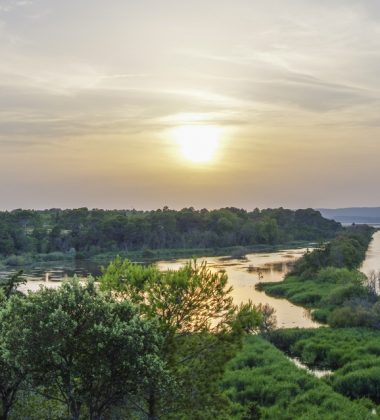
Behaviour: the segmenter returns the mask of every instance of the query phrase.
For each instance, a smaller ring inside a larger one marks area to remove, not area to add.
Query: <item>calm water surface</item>
[[[33,291],[37,291],[41,285],[53,288],[59,287],[62,281],[77,275],[79,279],[85,279],[90,275],[97,276],[101,274],[101,272],[99,264],[85,260],[80,261],[68,261],[57,263],[42,263],[31,268],[24,269],[24,276],[28,282],[24,285],[20,286],[20,290],[24,292],[29,290]],[[15,269],[6,269],[0,272],[0,277],[8,275],[16,271]]]
[[[225,270],[228,275],[229,281],[233,288],[233,295],[235,303],[247,302],[250,298],[255,304],[262,303],[267,303],[276,309],[278,327],[292,328],[290,327],[301,327],[306,328],[320,326],[310,319],[310,313],[303,308],[292,304],[288,301],[284,299],[276,299],[268,296],[263,292],[255,291],[255,285],[261,281],[270,282],[281,281],[297,259],[299,259],[306,251],[306,249],[293,249],[278,252],[249,254],[245,260],[226,259],[222,257],[211,257],[199,258],[198,261],[207,261],[211,269],[216,271]],[[171,261],[162,261],[157,264],[160,270],[177,269],[185,264],[187,260],[183,259]]]
[[[380,270],[380,230],[375,232],[373,239],[367,251],[366,258],[361,268],[361,271],[368,276],[372,271],[379,272]]]
[[[316,327],[320,325],[311,320],[309,312],[303,308],[292,304],[284,299],[277,299],[269,297],[263,292],[255,291],[255,285],[261,281],[272,282],[281,281],[297,259],[305,253],[307,249],[292,249],[276,252],[247,254],[247,259],[239,260],[220,257],[209,257],[199,258],[198,262],[207,261],[211,269],[216,271],[225,270],[229,278],[229,282],[233,288],[233,295],[235,303],[247,302],[250,298],[254,303],[267,303],[276,309],[277,322],[279,327]],[[85,278],[89,275],[100,275],[100,265],[87,261],[79,261],[77,262],[68,262],[57,265],[47,264],[27,270],[25,274],[28,283],[20,288],[24,291],[31,290],[38,290],[41,285],[48,287],[59,287],[61,281],[76,275],[80,278]],[[160,270],[177,269],[186,263],[188,259],[178,259],[180,260],[161,261],[156,264]],[[9,271],[0,273],[0,275],[9,274]]]

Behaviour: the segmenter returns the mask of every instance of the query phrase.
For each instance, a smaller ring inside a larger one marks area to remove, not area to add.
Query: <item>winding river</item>
[[[210,268],[215,271],[225,270],[228,276],[230,284],[233,288],[233,297],[236,304],[250,300],[256,304],[261,303],[270,305],[275,308],[278,327],[315,327],[319,325],[311,320],[309,312],[303,308],[292,304],[285,299],[278,299],[267,296],[264,292],[255,291],[255,285],[261,281],[271,282],[281,281],[297,259],[301,257],[307,250],[303,249],[288,249],[275,252],[247,254],[246,259],[233,259],[222,257],[210,257],[198,258],[199,262],[204,260],[208,262]],[[85,278],[90,274],[96,276],[100,274],[99,265],[86,261],[63,263],[56,266],[51,264],[43,265],[26,270],[27,283],[20,288],[22,291],[33,290],[38,290],[41,285],[48,287],[59,287],[62,280],[76,275],[80,278]],[[160,270],[176,269],[184,265],[188,260],[183,258],[178,260],[161,261],[156,264]],[[8,270],[0,272],[0,276],[9,274]]]
[[[261,281],[270,282],[281,281],[297,259],[298,259],[307,251],[304,249],[287,249],[280,251],[264,253],[256,253],[248,254],[246,259],[233,259],[222,257],[210,257],[198,258],[199,263],[204,260],[208,262],[210,268],[215,271],[225,270],[229,278],[229,282],[233,288],[233,294],[234,300],[237,304],[251,300],[256,304],[265,302],[275,308],[278,326],[286,328],[295,327],[305,328],[310,327],[316,327],[320,325],[311,320],[309,312],[303,308],[292,304],[285,299],[278,299],[267,296],[264,292],[257,291],[254,286]],[[21,287],[23,291],[36,290],[42,285],[49,287],[59,287],[61,281],[76,274],[80,278],[84,278],[91,274],[96,276],[100,274],[100,267],[96,264],[88,261],[67,262],[56,266],[50,264],[45,266],[35,267],[26,271],[27,284]],[[380,230],[375,233],[367,253],[366,258],[360,270],[367,275],[373,271],[380,272]],[[160,261],[156,264],[160,270],[177,269],[187,263],[187,258],[167,261]],[[8,270],[0,272],[0,275],[10,274]]]
[[[282,327],[286,328],[297,327],[307,328],[320,326],[311,320],[309,311],[299,306],[294,305],[285,299],[278,299],[267,296],[264,292],[255,291],[255,285],[261,281],[268,282],[272,282],[281,281],[297,259],[299,259],[306,251],[306,249],[290,249],[277,252],[261,253],[256,253],[248,254],[244,260],[236,259],[229,259],[221,257],[207,257],[198,259],[199,263],[203,260],[207,261],[210,268],[215,271],[225,270],[228,276],[230,285],[234,288],[232,293],[235,303],[238,304],[250,300],[256,304],[261,303],[268,304],[275,308],[278,327]],[[158,266],[160,270],[177,269],[185,264],[188,260],[182,259],[183,260],[165,261],[158,262]]]
[[[366,258],[361,268],[361,271],[368,276],[372,271],[376,272],[376,273],[380,271],[380,230],[375,232],[372,240],[367,251]]]

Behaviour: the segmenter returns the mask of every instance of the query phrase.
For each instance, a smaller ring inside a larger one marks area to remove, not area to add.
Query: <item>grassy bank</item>
[[[298,368],[279,350],[262,338],[253,336],[247,339],[241,352],[230,362],[222,384],[223,389],[233,405],[233,418],[242,420],[255,419],[334,419],[362,419],[377,418],[371,412],[376,406],[373,402],[366,400],[352,401],[348,398],[334,391],[329,384]]]
[[[304,364],[311,368],[315,368],[332,370],[333,374],[325,379],[326,383],[336,391],[352,399],[370,398],[375,404],[380,404],[380,331],[361,328],[346,328],[342,329],[332,328],[302,330],[298,329],[279,330],[270,334],[270,340],[278,348],[290,356],[299,358]]]
[[[260,252],[273,252],[285,249],[294,249],[312,246],[311,242],[303,241],[292,241],[286,243],[274,245],[258,245],[242,247],[241,246],[212,248],[188,248],[166,249],[159,249],[155,250],[145,249],[134,251],[111,252],[98,254],[90,257],[91,260],[99,262],[108,262],[115,258],[118,255],[124,258],[127,258],[133,261],[152,261],[176,259],[181,258],[185,258],[215,256],[229,256],[239,258],[244,257],[246,254]]]
[[[315,320],[337,326],[341,326],[345,316],[349,321],[345,326],[355,326],[364,325],[363,317],[359,313],[363,307],[371,307],[376,303],[377,299],[372,290],[367,287],[365,276],[356,269],[363,263],[374,230],[367,226],[356,226],[348,229],[328,244],[307,254],[296,263],[294,269],[282,282],[272,283],[260,283],[256,286],[258,290],[263,290],[269,295],[274,297],[285,298],[294,303],[314,310],[312,314]],[[347,318],[349,310],[356,316]],[[371,318],[370,313],[366,313]]]
[[[181,258],[185,258],[215,256],[228,256],[240,258],[249,253],[262,252],[274,252],[282,249],[299,248],[311,246],[311,242],[301,241],[292,241],[283,244],[273,245],[259,245],[244,247],[238,246],[232,247],[210,248],[188,248],[166,249],[159,249],[155,250],[145,249],[130,251],[121,250],[94,254],[89,253],[61,252],[55,252],[44,254],[31,254],[13,255],[6,257],[0,257],[0,267],[24,267],[42,263],[57,262],[80,260],[90,260],[102,264],[106,264],[113,260],[117,255],[137,262],[154,262],[160,260],[167,260]]]

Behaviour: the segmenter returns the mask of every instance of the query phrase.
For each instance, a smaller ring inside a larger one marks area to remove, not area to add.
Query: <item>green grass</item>
[[[364,297],[367,295],[367,291],[363,285],[364,276],[356,270],[349,270],[346,268],[340,268],[328,267],[322,269],[310,279],[304,279],[300,276],[290,275],[280,282],[270,283],[259,283],[255,288],[265,291],[268,295],[280,298],[285,298],[295,304],[303,306],[312,309],[316,309],[312,313],[312,317],[317,321],[326,323],[328,321],[330,314],[352,298]]]
[[[94,254],[87,254],[67,252],[57,252],[38,254],[31,254],[13,255],[6,257],[0,257],[0,266],[11,266],[16,267],[31,266],[36,263],[47,262],[73,261],[75,258],[85,260],[90,260],[102,264],[107,264],[117,256],[139,262],[154,262],[159,260],[200,257],[215,256],[241,256],[243,248],[239,246],[234,247],[214,248],[188,248],[166,249],[155,249],[157,250],[144,249],[128,251],[119,250]],[[276,245],[259,245],[244,247],[244,253],[265,252],[273,252],[285,249],[295,249],[310,246],[310,242],[302,241],[294,241]]]
[[[296,419],[335,419],[361,419],[379,418],[372,415],[371,411],[376,405],[367,400],[354,402],[334,391],[329,384],[298,368],[280,351],[262,338],[253,336],[247,339],[242,350],[229,364],[223,380],[222,387],[226,394],[233,404],[233,418],[238,419]]]
[[[145,261],[152,262],[160,260],[166,260],[181,258],[185,258],[215,256],[232,256],[235,254],[241,255],[242,247],[238,246],[233,247],[215,248],[186,248],[149,250],[145,249],[130,251],[116,251],[98,254],[89,257],[92,261],[99,262],[103,264],[109,262],[117,256],[121,256],[123,258],[127,258],[133,261]],[[265,252],[273,252],[285,249],[295,249],[310,246],[310,242],[300,241],[294,241],[276,245],[257,245],[244,247],[246,253]]]
[[[380,404],[380,331],[362,328],[322,328],[305,330],[298,329],[279,330],[272,333],[270,339],[277,347],[291,356],[299,358],[302,362],[311,368],[331,369],[334,373],[326,379],[327,383],[332,386],[335,391],[354,399],[369,398],[376,404]]]

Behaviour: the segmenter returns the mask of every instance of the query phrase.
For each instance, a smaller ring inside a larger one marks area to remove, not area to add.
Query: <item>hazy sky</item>
[[[249,208],[260,207],[337,207],[353,205],[380,205],[379,185],[380,149],[380,2],[376,0],[132,0],[0,0],[0,208],[96,207],[107,208],[209,207],[234,206]],[[196,163],[197,149],[191,157],[183,148],[209,147],[209,135],[215,138],[210,160]]]

